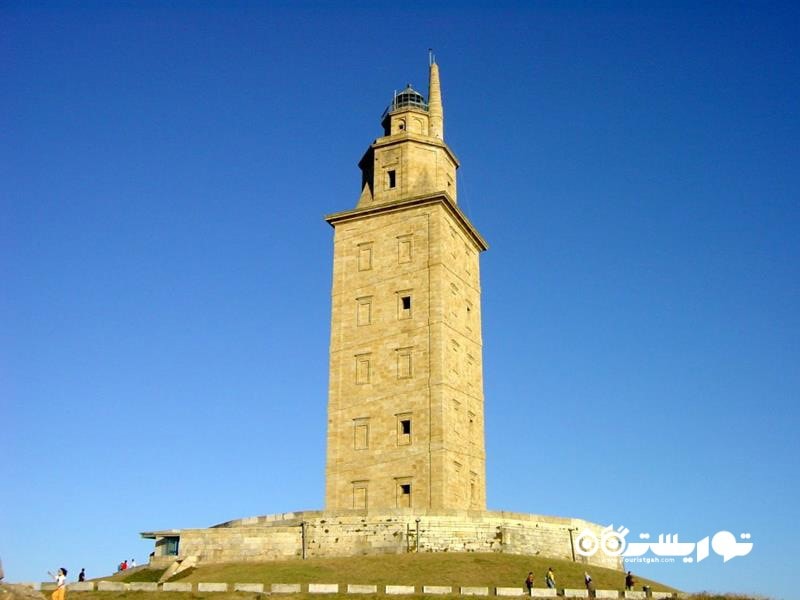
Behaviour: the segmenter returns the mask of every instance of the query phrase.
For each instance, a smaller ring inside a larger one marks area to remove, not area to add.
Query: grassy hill
[[[618,571],[555,559],[492,553],[413,553],[408,554],[338,558],[324,558],[256,563],[229,563],[217,565],[203,565],[178,574],[169,581],[246,583],[305,583],[372,584],[381,585],[390,584],[423,586],[424,585],[508,587],[521,587],[528,572],[534,572],[536,587],[544,587],[544,576],[549,566],[554,569],[557,587],[583,588],[584,571],[588,571],[594,580],[597,589],[624,589],[624,574]],[[112,579],[124,581],[157,581],[163,572],[145,569],[129,574],[117,574]],[[648,584],[653,590],[678,591],[667,585],[637,577],[637,589]]]
[[[595,581],[597,589],[624,589],[624,574],[618,571],[596,567],[586,568],[581,563],[536,557],[498,554],[456,553],[423,553],[413,554],[316,559],[253,563],[235,563],[201,566],[178,574],[169,581],[245,583],[338,583],[342,590],[347,584],[402,585],[415,585],[419,591],[423,585],[451,585],[457,593],[458,586],[521,587],[528,571],[534,571],[536,587],[544,587],[544,576],[548,567],[554,568],[558,588],[583,588],[583,574],[586,569]],[[230,592],[226,593],[130,592],[78,592],[81,600],[219,600],[260,600],[263,596],[253,593]],[[99,579],[121,581],[158,581],[164,571],[144,568]],[[690,596],[688,600],[768,600],[762,597],[733,594],[698,593]],[[636,590],[647,584],[655,591],[678,591],[668,585],[636,576]],[[288,600],[320,600],[321,595],[302,593],[282,597]],[[341,593],[324,596],[325,600],[354,600],[355,596]],[[387,595],[358,595],[359,600],[386,600]],[[418,593],[413,598],[430,598]]]

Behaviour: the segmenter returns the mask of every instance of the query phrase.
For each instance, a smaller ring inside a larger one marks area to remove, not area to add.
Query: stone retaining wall
[[[195,584],[188,582],[167,582],[160,584],[153,582],[135,582],[100,581],[94,582],[73,583],[68,585],[69,590],[74,592],[93,591],[146,591],[223,593],[231,590],[236,592],[265,593],[265,585],[261,583],[226,583],[200,582]],[[425,585],[418,589],[414,586],[402,585],[383,585],[347,584],[345,588],[346,593],[356,595],[363,594],[410,595],[418,593],[429,595],[491,596],[489,587],[465,586],[456,587],[448,586]],[[294,594],[306,591],[312,594],[333,594],[342,593],[339,584],[323,583],[310,583],[305,586],[298,584],[280,584],[272,583],[268,594]],[[596,598],[626,598],[679,599],[687,596],[683,593],[655,592],[650,593],[612,590],[596,590]],[[505,587],[496,587],[493,595],[499,597],[512,596],[528,596],[523,588]],[[558,590],[545,588],[534,588],[530,596],[534,598],[555,598]],[[588,598],[587,589],[561,589],[561,595],[566,598]],[[26,584],[35,589],[43,589],[51,585],[49,581],[41,584]]]
[[[343,511],[335,514],[315,511],[270,515],[227,522],[210,528],[174,530],[141,534],[155,540],[155,555],[150,563],[164,566],[165,561],[196,559],[197,564],[246,561],[264,561],[316,557],[341,557],[371,554],[394,554],[412,551],[425,552],[492,552],[560,558],[620,570],[622,566],[620,558],[600,552],[589,558],[573,555],[572,540],[586,528],[599,536],[603,526],[582,520],[529,514],[480,511],[438,511],[434,514],[404,509],[377,513],[358,511]],[[167,556],[164,538],[179,538],[179,556]]]

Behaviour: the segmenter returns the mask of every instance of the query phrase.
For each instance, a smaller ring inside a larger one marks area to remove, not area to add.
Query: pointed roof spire
[[[429,92],[428,105],[430,124],[430,135],[443,141],[443,109],[439,76],[439,70],[432,49],[429,49]]]

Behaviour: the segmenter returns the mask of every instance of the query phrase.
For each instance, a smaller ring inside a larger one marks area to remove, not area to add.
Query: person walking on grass
[[[635,580],[633,576],[631,571],[628,571],[625,578],[625,586],[626,590],[633,590],[633,589],[635,585]]]
[[[525,584],[529,596],[532,595],[532,590],[534,583],[534,577],[532,572],[529,572],[525,580]]]
[[[57,574],[54,575],[53,573],[48,571],[48,574],[53,578],[56,583],[56,588],[51,596],[51,600],[65,600],[66,594],[66,581],[67,569],[62,567],[58,569]]]
[[[554,589],[556,586],[554,577],[554,573],[551,566],[549,567],[545,579],[547,588]]]
[[[595,598],[594,589],[594,585],[591,576],[586,571],[584,574],[584,579],[589,598]]]

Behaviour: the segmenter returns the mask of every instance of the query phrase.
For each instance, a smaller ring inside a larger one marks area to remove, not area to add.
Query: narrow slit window
[[[397,442],[398,446],[410,445],[412,443],[411,432],[412,428],[411,421],[411,414],[403,414],[401,415],[397,415]]]
[[[396,479],[396,500],[398,508],[410,508],[412,505],[412,484],[410,478],[403,477]]]
[[[402,291],[398,293],[398,319],[410,319],[412,315],[412,299],[409,291]]]
[[[396,186],[396,171],[394,170],[391,170],[387,171],[387,183],[389,188],[395,188]]]

